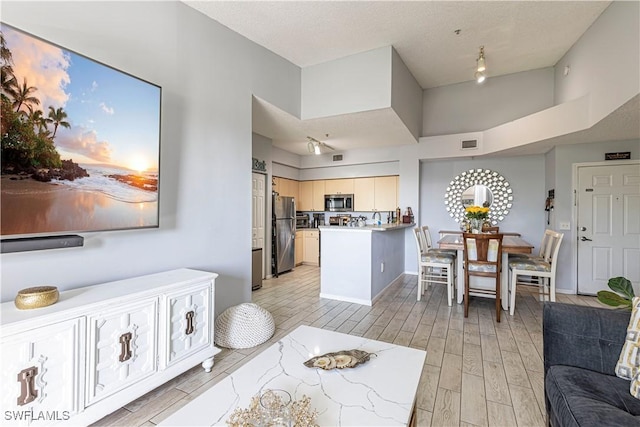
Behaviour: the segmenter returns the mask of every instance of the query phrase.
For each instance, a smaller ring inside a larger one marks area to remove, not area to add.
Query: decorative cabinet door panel
[[[2,366],[0,374],[0,384],[3,425],[46,425],[69,420],[79,411],[80,394],[81,356],[79,349],[83,332],[84,318],[77,318],[37,329],[6,337],[0,342]]]
[[[157,334],[157,299],[153,298],[123,305],[115,309],[102,312],[88,316],[88,349],[87,374],[88,375],[86,401],[90,405],[154,373],[157,368],[156,338]]]
[[[164,345],[165,356],[163,360],[165,366],[169,366],[207,346],[212,345],[212,328],[213,310],[211,306],[211,283],[207,282],[185,290],[167,295],[165,308],[167,321],[163,322],[166,329],[161,337],[167,337],[167,341]]]

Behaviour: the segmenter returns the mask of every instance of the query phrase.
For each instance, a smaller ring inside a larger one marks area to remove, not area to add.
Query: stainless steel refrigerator
[[[296,211],[294,198],[274,195],[273,200],[273,213],[274,269],[276,275],[292,269],[295,263],[295,239]]]

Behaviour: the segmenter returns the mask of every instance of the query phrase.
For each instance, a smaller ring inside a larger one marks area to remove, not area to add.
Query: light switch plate
[[[570,230],[570,222],[560,222],[559,225],[559,229],[562,230]]]

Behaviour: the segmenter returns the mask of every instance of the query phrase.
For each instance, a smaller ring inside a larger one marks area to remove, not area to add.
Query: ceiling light
[[[309,141],[307,145],[308,151],[308,152],[312,154],[314,153],[317,146],[311,141]]]
[[[477,83],[483,83],[486,79],[486,64],[484,54],[484,46],[481,46],[477,62],[476,73],[475,71],[474,77]]]
[[[477,60],[477,69],[475,69],[479,72],[482,72],[486,70],[486,67],[484,55],[484,46],[481,46],[479,56]]]
[[[320,155],[321,151],[320,142],[314,138],[307,136],[308,141],[308,145],[307,143],[309,153],[312,153],[316,155]]]

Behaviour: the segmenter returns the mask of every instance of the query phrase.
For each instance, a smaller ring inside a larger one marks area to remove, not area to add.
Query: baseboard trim
[[[356,303],[361,305],[372,306],[373,301],[369,300],[362,299],[356,298],[352,298],[324,293],[320,293],[320,298],[330,299],[335,300],[352,303]]]

